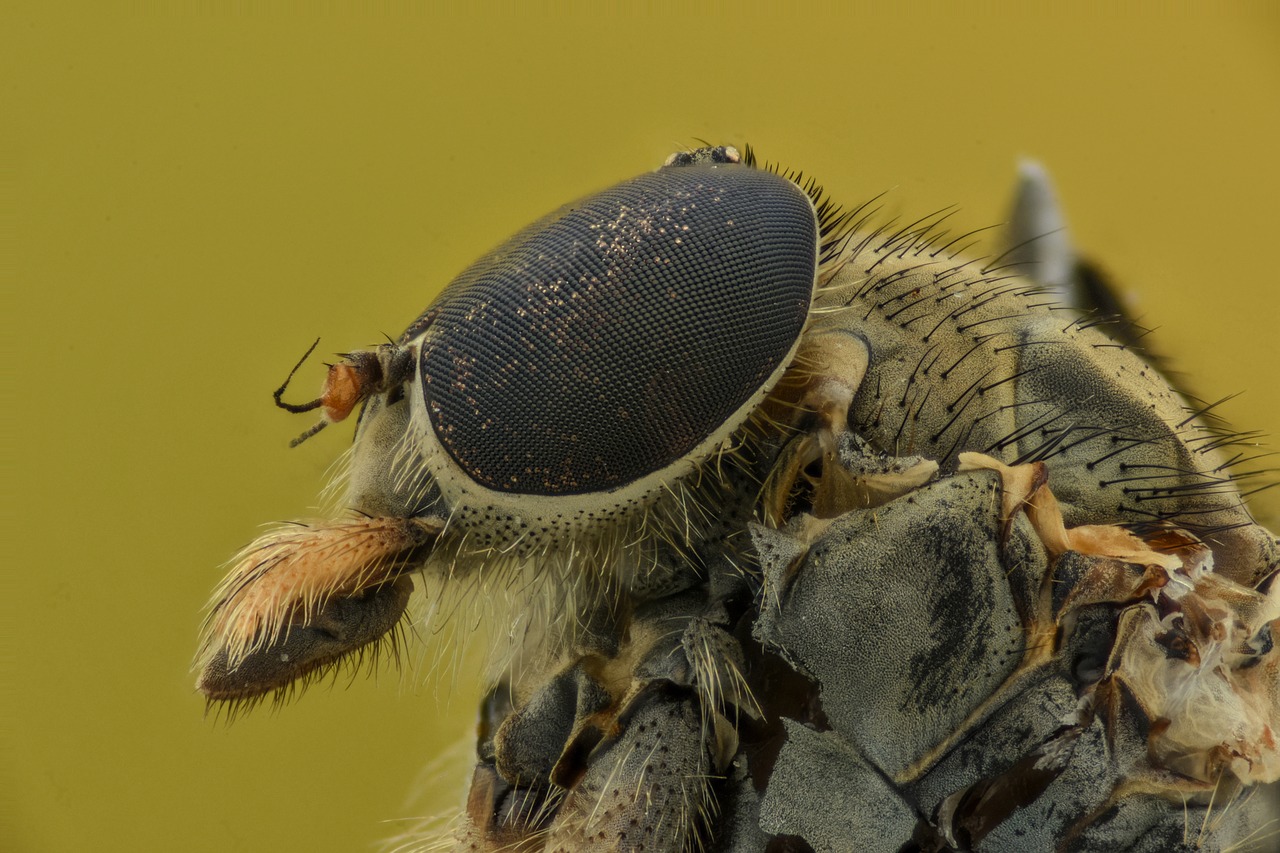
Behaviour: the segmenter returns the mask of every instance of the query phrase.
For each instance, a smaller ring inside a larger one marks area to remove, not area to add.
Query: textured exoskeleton
[[[1102,313],[1110,296],[1060,235],[1035,248],[1056,212],[1043,174],[1028,170],[1008,252],[994,261],[961,256],[935,217],[904,225],[878,223],[865,207],[842,214],[811,183],[803,186],[723,147],[674,156],[663,169],[570,205],[527,228],[461,275],[397,342],[337,364],[316,407],[336,421],[364,402],[347,484],[349,515],[270,533],[248,548],[215,598],[203,654],[201,688],[213,699],[248,701],[318,672],[393,631],[405,609],[413,570],[429,591],[457,581],[512,598],[521,619],[484,705],[471,789],[452,842],[461,850],[838,851],[1264,849],[1275,840],[1273,784],[1280,776],[1280,541],[1250,517],[1222,449],[1233,442],[1134,349],[1131,323]]]

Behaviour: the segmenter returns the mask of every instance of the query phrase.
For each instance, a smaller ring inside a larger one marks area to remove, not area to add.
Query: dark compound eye
[[[537,223],[464,272],[429,311],[419,359],[422,390],[437,437],[457,466],[479,485],[509,494],[574,495],[617,489],[671,465],[746,417],[748,405],[788,361],[804,326],[815,287],[819,230],[815,209],[803,190],[781,176],[740,165],[690,165],[660,169],[586,198]]]

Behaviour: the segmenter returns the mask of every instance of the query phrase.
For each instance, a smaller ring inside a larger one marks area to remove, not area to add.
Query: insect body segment
[[[484,706],[471,791],[453,841],[465,850],[1164,850],[1266,839],[1266,801],[1247,792],[1280,779],[1280,540],[1252,519],[1222,449],[1234,442],[1131,348],[1137,328],[1123,317],[1112,327],[1090,312],[1111,297],[1079,285],[1081,266],[1062,232],[1036,249],[1033,222],[1061,223],[1049,193],[1026,190],[1006,256],[981,261],[958,253],[936,215],[905,226],[875,225],[865,207],[843,214],[811,183],[761,167],[729,147],[674,154],[664,167],[568,205],[531,225],[464,271],[398,340],[334,365],[321,398],[292,410],[324,409],[328,423],[363,405],[346,484],[347,516],[271,531],[244,550],[216,595],[207,624],[200,687],[213,701],[252,701],[394,638],[417,570],[430,583],[465,580],[486,595],[510,595],[524,621]]]

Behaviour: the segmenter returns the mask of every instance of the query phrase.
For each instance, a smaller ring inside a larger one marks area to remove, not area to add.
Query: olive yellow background
[[[306,515],[351,429],[335,427],[293,452],[285,444],[310,422],[272,409],[269,393],[317,334],[327,354],[397,334],[455,272],[510,232],[561,202],[657,166],[670,151],[704,140],[754,144],[763,156],[811,173],[849,204],[888,190],[887,209],[911,217],[959,202],[958,225],[974,228],[1003,218],[1017,157],[1036,156],[1052,169],[1078,243],[1113,272],[1191,386],[1208,399],[1244,391],[1221,409],[1244,429],[1280,430],[1277,388],[1280,24],[1277,4],[1140,5],[1125,12],[1031,12],[1014,5],[652,6],[620,13],[603,4],[469,7],[392,4],[8,3],[0,14],[0,259],[5,309],[5,562],[0,630],[0,851],[360,851],[461,800],[478,691],[471,667],[313,688],[302,700],[225,725],[206,718],[188,669],[203,605],[224,561],[266,521]],[[299,395],[320,384],[320,367],[304,369]],[[1274,492],[1258,503],[1274,524],[1280,508]]]

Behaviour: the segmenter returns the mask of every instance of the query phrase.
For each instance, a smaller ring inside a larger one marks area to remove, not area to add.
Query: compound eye
[[[743,165],[699,163],[661,169],[586,198],[535,224],[463,273],[434,307],[419,355],[422,390],[439,443],[465,475],[488,490],[527,495],[578,495],[616,490],[692,456],[710,454],[709,441],[741,423],[790,359],[805,324],[815,287],[819,233],[816,211],[805,192],[783,177]]]

